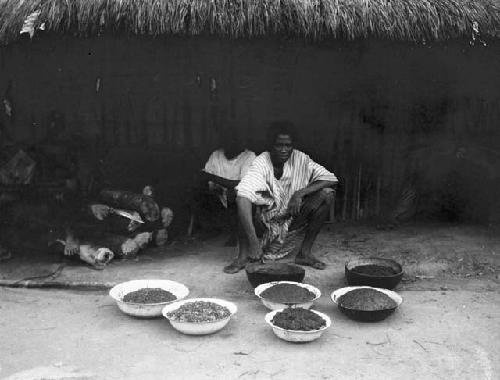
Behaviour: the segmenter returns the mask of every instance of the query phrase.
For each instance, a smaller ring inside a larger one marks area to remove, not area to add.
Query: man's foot
[[[241,261],[237,259],[238,260],[235,260],[230,264],[224,267],[223,271],[226,273],[230,274],[234,274],[237,273],[243,269],[244,269],[247,263],[247,261]]]
[[[64,255],[69,256],[78,255],[80,252],[80,245],[78,239],[77,239],[72,236],[68,235],[65,240]]]
[[[305,266],[309,266],[315,269],[322,270],[326,268],[326,264],[323,262],[311,256],[306,256],[308,257],[296,257],[295,259],[295,263],[299,265]]]
[[[161,216],[162,224],[165,229],[169,227],[172,222],[174,217],[174,213],[173,212],[170,208],[166,207],[163,207],[161,211]]]

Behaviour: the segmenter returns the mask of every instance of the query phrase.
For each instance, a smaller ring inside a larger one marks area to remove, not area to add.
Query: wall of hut
[[[186,189],[212,150],[217,148],[228,127],[252,149],[259,152],[265,149],[265,129],[275,119],[289,119],[299,127],[298,147],[335,172],[342,181],[334,209],[336,219],[370,219],[391,214],[402,195],[418,194],[418,210],[421,215],[455,220],[492,221],[499,217],[500,205],[497,195],[500,187],[500,48],[495,42],[486,47],[469,45],[467,41],[422,45],[377,41],[306,43],[299,41],[243,40],[232,41],[214,38],[132,38],[111,36],[83,39],[46,35],[0,47],[0,95],[4,101],[0,113],[0,128],[14,141],[26,145],[41,143],[55,124],[66,137],[79,135],[81,154],[104,163],[105,178],[115,186],[138,190],[146,183],[156,183],[161,200],[185,216],[187,208]]]

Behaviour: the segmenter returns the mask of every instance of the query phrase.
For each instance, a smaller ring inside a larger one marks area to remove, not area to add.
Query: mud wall
[[[263,151],[265,130],[271,120],[288,118],[300,127],[298,146],[335,172],[342,181],[335,208],[336,218],[363,219],[382,215],[393,209],[404,188],[415,189],[419,196],[419,209],[427,214],[461,220],[492,221],[500,208],[496,195],[500,187],[500,47],[494,41],[487,47],[472,47],[465,41],[427,45],[415,45],[376,41],[330,42],[314,45],[299,41],[247,40],[232,41],[213,38],[165,38],[151,39],[108,36],[86,39],[55,36],[42,36],[0,48],[0,94],[12,107],[9,113],[2,104],[0,119],[2,129],[16,141],[31,145],[43,140],[55,118],[65,133],[86,135],[87,153],[103,160],[108,180],[116,186],[139,190],[144,183],[156,182],[162,202],[168,203],[183,216],[187,208],[185,189],[210,152],[219,145],[224,128],[230,127],[251,149]]]

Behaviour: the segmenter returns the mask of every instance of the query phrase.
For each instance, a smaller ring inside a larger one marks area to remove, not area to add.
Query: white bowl
[[[283,309],[289,307],[298,307],[308,309],[313,305],[315,300],[319,298],[321,294],[320,290],[315,287],[311,285],[290,281],[277,281],[258,285],[260,286],[256,287],[254,292],[256,296],[260,298],[263,303],[268,309],[273,310],[278,310]],[[316,297],[310,301],[301,303],[280,303],[269,300],[262,297],[261,293],[267,289],[278,284],[293,284],[299,286],[308,290],[312,292]]]
[[[174,281],[164,280],[144,279],[146,280],[134,280],[118,284],[109,291],[109,295],[115,300],[120,310],[126,314],[138,317],[157,317],[162,315],[162,309],[169,304],[185,298],[189,293],[188,288],[182,284]],[[169,292],[176,296],[176,300],[165,302],[148,304],[142,303],[124,302],[122,297],[131,292],[142,288],[160,288]]]
[[[383,288],[378,288],[367,286],[353,286],[347,287],[340,288],[336,290],[331,293],[331,298],[334,303],[338,305],[339,298],[348,292],[353,290],[365,288],[373,289],[381,292],[385,294],[395,301],[398,307],[402,304],[403,298],[397,293],[393,291]]]
[[[163,316],[168,319],[172,326],[177,330],[185,334],[192,335],[205,335],[214,333],[224,328],[231,318],[237,311],[237,307],[234,303],[220,299],[214,298],[194,298],[176,302],[164,307],[162,311]],[[176,310],[184,304],[197,301],[212,302],[227,308],[231,314],[228,317],[217,321],[209,322],[181,322],[171,319],[167,314]]]
[[[331,319],[326,315],[322,313],[315,310],[310,310],[318,315],[326,321],[326,326],[325,326],[318,330],[306,331],[296,330],[292,330],[284,329],[273,324],[272,321],[273,317],[278,313],[285,309],[280,310],[275,310],[266,314],[265,320],[272,328],[275,335],[284,340],[291,342],[309,342],[318,339],[326,329],[330,327],[331,323]]]

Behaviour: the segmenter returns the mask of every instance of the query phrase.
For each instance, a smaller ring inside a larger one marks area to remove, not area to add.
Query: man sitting
[[[306,154],[293,148],[295,135],[291,122],[274,122],[270,128],[268,138],[270,150],[262,153],[255,160],[236,188],[237,194],[236,200],[239,220],[239,256],[229,265],[224,268],[225,273],[235,273],[244,268],[248,261],[281,259],[293,251],[296,245],[301,243],[295,260],[297,264],[310,266],[316,269],[324,269],[326,265],[311,254],[312,246],[324,222],[329,214],[329,207],[334,195],[334,188],[338,182],[336,176],[314,161]],[[261,242],[257,237],[256,228],[253,219],[253,205],[257,206],[256,220],[257,226],[261,225],[264,230]],[[301,239],[302,231],[306,235]]]
[[[236,194],[234,190],[241,178],[245,175],[256,156],[254,152],[243,148],[234,135],[230,131],[226,131],[223,143],[223,147],[214,151],[209,158],[201,172],[201,179],[202,183],[195,191],[191,221],[189,230],[190,234],[194,223],[194,218],[202,209],[206,209],[211,200],[217,198],[220,203],[227,212],[225,214],[230,214],[232,210],[228,210],[235,202]],[[236,245],[236,228],[234,228],[226,245]],[[230,229],[237,224],[236,216],[226,215],[229,219]],[[206,197],[208,191],[208,201]],[[233,222],[230,220],[234,218]]]

